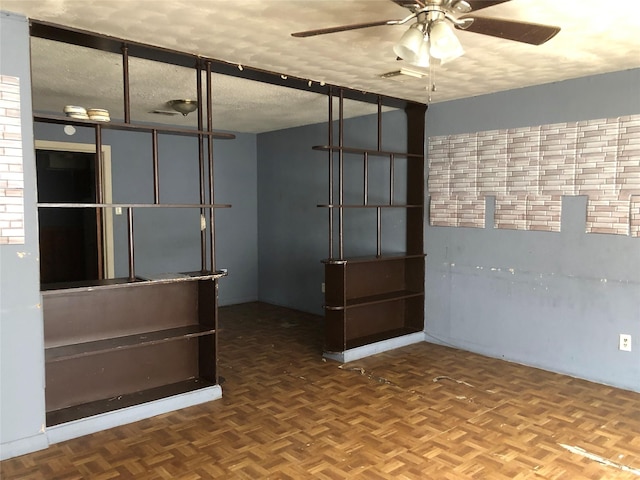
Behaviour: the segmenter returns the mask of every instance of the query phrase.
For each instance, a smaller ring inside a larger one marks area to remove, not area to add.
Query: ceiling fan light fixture
[[[443,63],[459,57],[465,53],[460,42],[450,26],[446,21],[442,20],[433,21],[429,26],[430,52],[432,57],[438,59]]]
[[[198,103],[196,100],[186,99],[178,99],[174,100],[170,100],[168,103],[173,109],[185,116],[194,111],[198,108]]]
[[[410,62],[413,65],[420,67],[425,68],[429,67],[431,63],[430,46],[430,42],[428,36],[425,36],[423,40],[417,55],[415,56],[414,61]]]
[[[421,48],[425,42],[425,36],[422,25],[418,23],[415,23],[404,33],[397,44],[393,48],[394,53],[399,57],[410,63],[414,63],[417,59],[420,53]]]

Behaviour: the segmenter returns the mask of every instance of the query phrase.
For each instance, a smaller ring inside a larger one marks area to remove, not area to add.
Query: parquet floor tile
[[[489,479],[493,480],[640,479],[640,394],[431,344],[417,344],[343,365],[322,359],[322,318],[259,302],[220,308],[220,375],[224,378],[222,399],[54,445],[48,449],[1,462],[1,479],[57,480],[164,479],[196,480],[213,479],[303,479],[340,480]]]

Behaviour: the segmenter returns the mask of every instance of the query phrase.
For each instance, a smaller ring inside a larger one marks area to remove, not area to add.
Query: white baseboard
[[[222,388],[218,385],[209,387],[125,408],[50,427],[46,429],[49,444],[53,444],[133,422],[161,414],[218,399],[222,398]]]
[[[45,449],[49,446],[47,435],[43,432],[39,434],[31,437],[0,444],[0,460],[4,460],[26,454]]]
[[[375,354],[426,341],[424,332],[418,332],[398,337],[351,349],[340,352],[326,352],[322,355],[328,359],[334,360],[342,363],[346,363],[370,356]]]

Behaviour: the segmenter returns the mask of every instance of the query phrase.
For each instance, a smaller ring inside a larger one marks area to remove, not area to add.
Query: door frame
[[[113,208],[104,208],[102,217],[103,221],[102,228],[103,260],[103,269],[105,278],[115,278],[113,218]],[[46,150],[61,151],[79,153],[96,153],[96,146],[92,143],[61,142],[57,141],[35,140],[35,150]],[[102,145],[102,188],[105,203],[112,203],[112,197],[111,145]]]

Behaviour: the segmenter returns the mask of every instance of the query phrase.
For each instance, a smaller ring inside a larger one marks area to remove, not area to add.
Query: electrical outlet
[[[321,285],[321,292],[324,293],[325,293],[325,285],[324,281]]]
[[[619,339],[619,350],[624,351],[629,351],[629,353],[632,349],[632,338],[630,334],[620,334]]]

